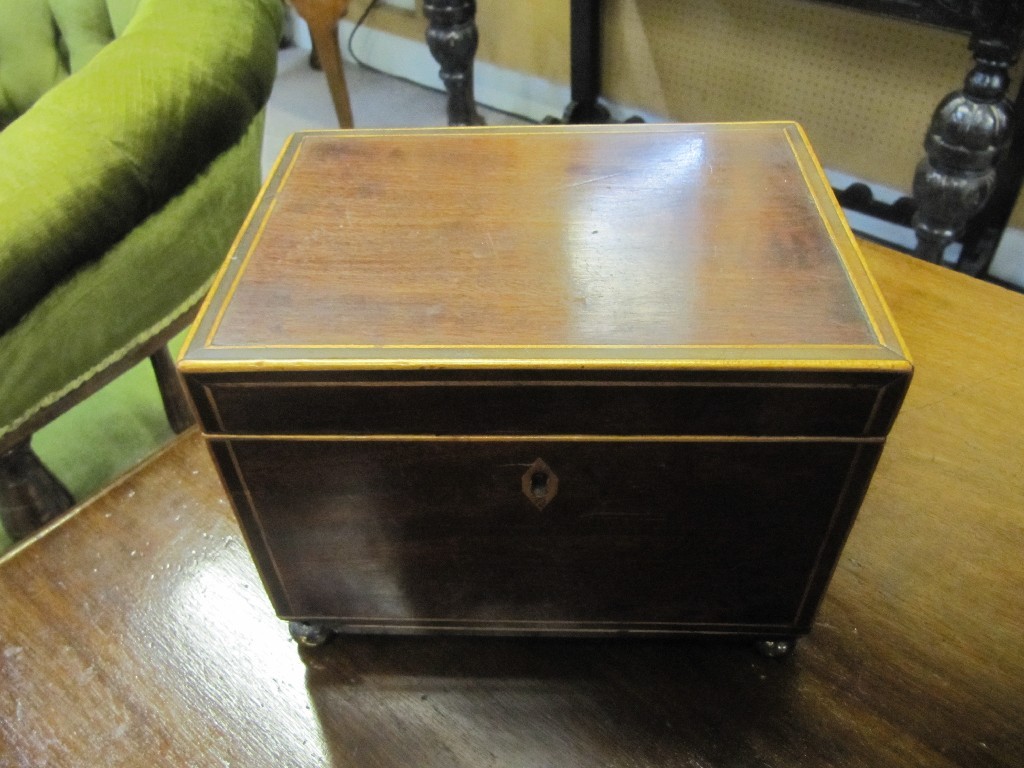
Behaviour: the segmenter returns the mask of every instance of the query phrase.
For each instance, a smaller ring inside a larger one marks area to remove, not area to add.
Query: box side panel
[[[855,454],[826,534],[822,539],[815,565],[808,583],[797,618],[797,625],[804,631],[809,631],[837,564],[840,556],[870,483],[871,478],[883,450],[883,444],[862,443]]]
[[[216,467],[231,503],[245,540],[258,572],[274,608],[279,615],[285,615],[293,610],[286,593],[282,575],[270,553],[269,542],[249,492],[250,479],[245,478],[229,443],[218,441],[207,441]]]
[[[218,414],[218,408],[213,393],[203,377],[198,377],[182,371],[181,378],[203,432],[207,434],[215,434],[223,431],[221,427],[223,420]],[[232,377],[227,381],[240,381]]]
[[[901,408],[912,380],[912,368],[895,375],[881,388],[877,402],[866,432],[867,434],[884,436],[889,433]]]

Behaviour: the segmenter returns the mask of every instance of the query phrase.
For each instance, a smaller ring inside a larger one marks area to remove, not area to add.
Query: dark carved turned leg
[[[976,64],[966,78],[963,89],[946,96],[935,111],[925,140],[926,158],[921,161],[915,173],[913,189],[918,208],[913,221],[918,240],[916,255],[931,262],[939,263],[946,246],[962,233],[969,219],[982,208],[994,189],[996,180],[995,166],[1006,149],[1010,136],[1009,126],[1012,109],[1006,97],[1009,81],[1008,71],[1019,55],[1021,46],[1022,0],[978,0],[975,5],[976,28],[970,43]]]
[[[991,197],[980,212],[969,222],[962,238],[963,250],[956,269],[974,276],[985,277],[1015,208],[1024,184],[1024,121],[1019,116],[1024,114],[1024,89],[1018,87],[1013,107],[1012,134],[1005,156],[997,167],[996,187]]]
[[[30,440],[26,439],[0,456],[0,515],[4,528],[12,539],[17,540],[26,537],[43,525],[67,510],[74,504],[74,499],[64,486],[45,466],[31,448]]]
[[[448,125],[481,125],[485,122],[476,109],[473,84],[473,61],[478,43],[478,32],[475,22],[476,0],[424,0],[424,13],[428,21],[426,40],[431,53],[437,62],[441,65],[440,76],[448,92]]]
[[[163,403],[170,425],[175,433],[180,434],[194,423],[194,419],[180,379],[168,348],[164,346],[150,357]]]

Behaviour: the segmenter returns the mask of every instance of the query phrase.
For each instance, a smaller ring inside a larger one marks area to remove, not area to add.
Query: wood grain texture
[[[529,371],[533,378],[487,380],[448,371],[448,379],[433,378],[418,371],[409,376],[368,376],[360,381],[327,375],[312,377],[296,372],[288,379],[275,379],[256,373],[190,377],[191,390],[207,434],[274,435],[447,435],[470,434],[513,435],[688,435],[865,437],[886,435],[908,379],[898,374],[800,376],[786,371],[771,376],[733,375],[727,378],[706,371],[687,376],[665,371],[640,378],[600,371],[559,376],[549,371]]]
[[[330,619],[345,631],[386,630],[433,633],[442,631],[580,635],[635,633],[710,632],[792,636],[806,631],[882,443],[791,441],[740,442],[546,441],[327,441],[217,440],[212,449],[233,491],[235,507],[258,533],[257,556],[271,561],[263,568],[281,617],[304,620]],[[523,492],[523,478],[539,457],[559,487],[549,504],[538,510]]]
[[[677,347],[726,346],[712,354],[758,359],[762,348],[810,346],[811,350],[788,349],[788,357],[826,358],[812,347],[830,348],[844,360],[886,352],[885,359],[899,359],[898,346],[880,307],[872,304],[852,238],[845,230],[804,138],[795,124],[766,123],[717,126],[546,126],[511,129],[454,129],[298,134],[288,146],[216,288],[181,363],[187,369],[205,360],[238,361],[284,357],[343,366],[357,360],[421,359],[432,356],[452,364],[468,358],[580,358],[611,346],[619,357],[641,363],[652,357],[686,356]]]
[[[280,617],[359,630],[606,634],[716,631],[778,637],[807,631],[910,377],[909,365],[799,127],[789,122],[759,124],[338,132],[302,135],[293,141],[205,310],[181,363],[218,461]],[[540,518],[523,513],[523,471],[542,458],[563,490]],[[320,355],[321,369],[270,355]],[[223,355],[215,371],[194,369],[209,350]],[[623,355],[618,361],[593,362],[594,349]],[[545,364],[541,351],[559,355],[565,366]],[[522,355],[515,366],[502,363],[510,348]]]
[[[522,765],[863,767],[1016,768],[1024,751],[1024,483],[1024,435],[1019,428],[1024,406],[1024,298],[865,243],[871,266],[916,359],[918,372],[812,632],[784,664],[763,660],[743,646],[695,641],[531,641],[491,638],[343,638],[313,652],[298,652],[265,596],[198,434],[188,433],[165,454],[0,563],[0,767],[25,766],[453,766]]]

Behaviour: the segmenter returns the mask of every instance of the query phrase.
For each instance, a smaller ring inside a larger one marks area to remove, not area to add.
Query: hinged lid
[[[185,373],[260,369],[535,368],[814,369],[910,371],[907,354],[803,133],[793,122],[719,125],[651,125],[300,132],[290,140],[212,290],[180,361]]]

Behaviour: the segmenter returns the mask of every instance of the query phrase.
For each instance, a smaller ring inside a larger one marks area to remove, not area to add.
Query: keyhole
[[[523,495],[539,510],[544,509],[555,497],[559,489],[559,478],[542,459],[538,458],[529,466],[522,476],[521,481],[521,487]]]
[[[530,488],[532,495],[536,498],[545,498],[548,494],[548,473],[541,471],[537,471],[532,475]]]

